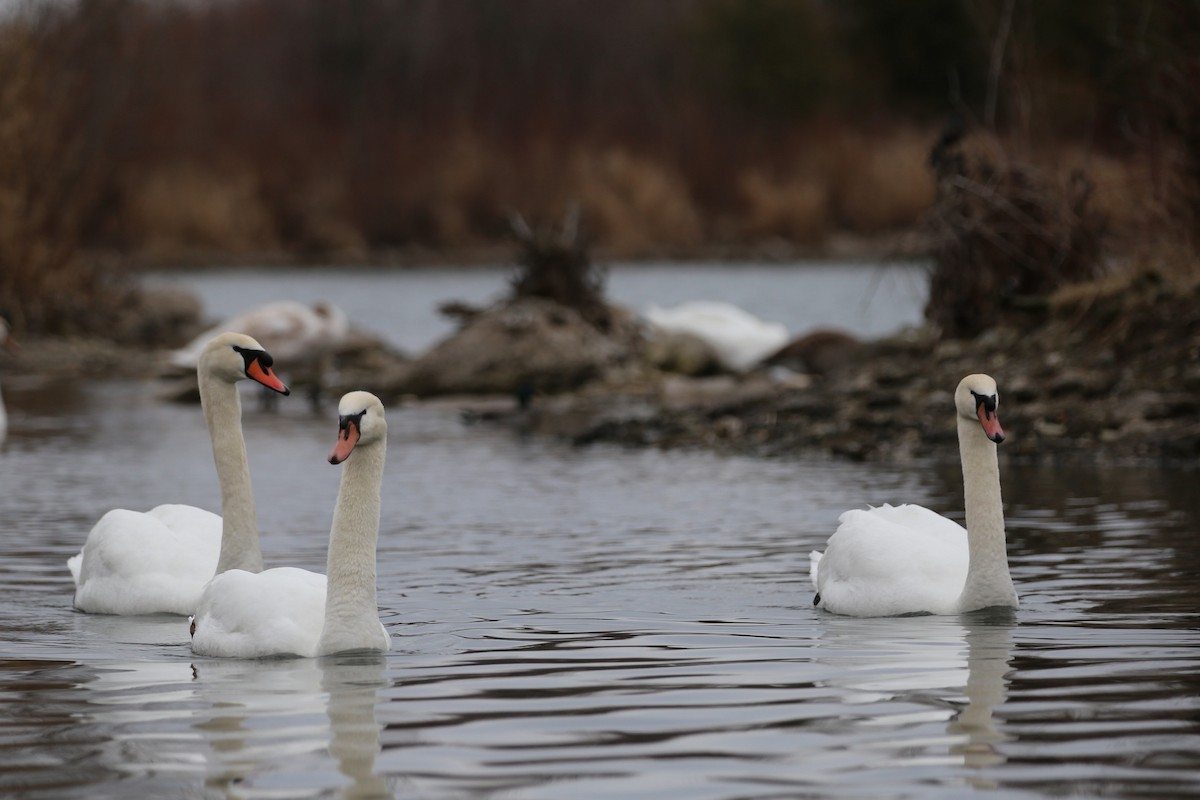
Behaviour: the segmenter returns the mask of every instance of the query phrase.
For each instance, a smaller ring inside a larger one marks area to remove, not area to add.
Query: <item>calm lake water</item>
[[[379,555],[379,604],[394,650],[379,657],[236,661],[192,657],[182,617],[94,617],[72,611],[67,560],[105,509],[182,502],[219,507],[207,436],[198,408],[157,403],[153,386],[136,382],[46,383],[32,377],[6,376],[11,433],[0,466],[0,796],[20,798],[378,798],[659,798],[1193,796],[1200,785],[1200,501],[1195,472],[1136,468],[1029,467],[1002,460],[1011,560],[1023,607],[1011,614],[856,620],[813,610],[806,555],[829,535],[841,510],[870,503],[916,501],[961,519],[961,483],[954,452],[924,465],[863,465],[824,460],[769,461],[599,447],[576,449],[492,427],[463,425],[452,407],[392,407]],[[340,470],[325,463],[337,429],[333,410],[316,417],[298,400],[269,415],[247,402],[244,421],[267,561],[321,570]],[[413,271],[380,279],[406,297],[438,294],[453,274]],[[197,276],[209,293],[249,300],[265,273],[246,278]],[[761,295],[786,306],[768,287],[744,285],[779,272],[757,268],[727,274],[728,297]],[[301,300],[334,280],[309,273],[271,274]],[[683,293],[691,273],[684,268],[663,281]],[[789,291],[818,294],[789,273]],[[371,320],[367,327],[400,331],[403,323]],[[383,292],[375,291],[354,312],[361,318]],[[462,285],[482,287],[484,277],[471,271]],[[394,338],[406,347],[437,334]]]

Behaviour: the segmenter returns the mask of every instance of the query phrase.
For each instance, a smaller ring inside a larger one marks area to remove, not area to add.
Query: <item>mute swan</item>
[[[16,340],[11,337],[9,333],[9,326],[7,322],[4,318],[0,317],[0,346],[10,352],[15,352],[17,348]],[[7,414],[2,395],[0,395],[0,446],[5,442],[7,431]]]
[[[220,574],[206,585],[191,626],[193,652],[202,655],[243,658],[289,655],[314,657],[352,650],[388,651],[391,638],[379,620],[376,598],[376,549],[379,527],[382,476],[385,458],[387,426],[381,401],[369,392],[357,391],[344,395],[339,404],[339,427],[337,443],[328,461],[334,465],[347,462],[342,475],[331,528],[326,576],[293,567],[276,568],[255,574],[236,569]]]
[[[306,383],[311,383],[310,396],[315,405],[318,400],[331,355],[349,334],[349,324],[345,315],[337,306],[323,302],[314,303],[311,307],[295,301],[278,301],[251,308],[216,325],[170,355],[172,366],[194,370],[199,356],[207,342],[220,332],[234,330],[243,332],[261,342],[275,359],[277,369],[286,375],[290,372],[298,373]]]
[[[788,330],[781,324],[764,322],[738,307],[728,303],[715,301],[693,301],[671,308],[662,308],[653,304],[644,311],[644,317],[655,327],[664,331],[691,334],[707,342],[713,349],[724,368],[739,372],[749,370],[788,342]]]
[[[125,614],[171,613],[185,615],[194,612],[204,584],[216,573],[235,568],[260,571],[263,566],[247,457],[241,427],[241,412],[236,383],[248,378],[286,396],[290,390],[271,372],[272,358],[254,338],[238,333],[223,333],[210,341],[199,358],[198,373],[202,405],[210,435],[222,501],[222,517],[189,505],[165,504],[144,513],[119,508],[107,512],[90,531],[81,552],[67,561],[76,585],[75,608],[90,613]]]
[[[916,504],[845,511],[824,553],[812,552],[810,573],[817,591],[813,604],[835,613],[856,616],[889,616],[918,613],[955,614],[991,607],[1018,607],[1018,599],[1009,574],[996,447],[1005,437],[997,416],[998,398],[996,382],[985,374],[972,374],[960,381],[955,393],[956,417],[964,483],[967,528]]]

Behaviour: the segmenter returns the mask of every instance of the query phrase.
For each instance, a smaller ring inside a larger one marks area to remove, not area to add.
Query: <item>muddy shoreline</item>
[[[491,412],[491,420],[585,444],[604,442],[636,447],[695,448],[741,455],[771,457],[820,454],[854,460],[906,461],[957,456],[952,393],[960,378],[972,372],[987,372],[998,380],[1001,398],[1000,416],[1009,438],[1002,448],[1005,457],[1031,461],[1095,461],[1200,465],[1200,287],[1178,288],[1151,276],[1113,284],[1082,285],[1024,311],[1007,314],[1004,322],[973,340],[940,340],[928,329],[913,329],[891,338],[866,343],[831,374],[810,376],[763,370],[738,378],[617,373],[573,393],[543,398],[529,411]]]
[[[1000,324],[973,340],[940,340],[928,329],[914,329],[864,345],[826,375],[806,375],[765,367],[744,375],[685,376],[653,368],[639,352],[618,360],[593,379],[565,391],[537,392],[525,409],[509,394],[419,398],[405,387],[405,364],[370,346],[347,358],[332,391],[371,387],[392,404],[435,403],[460,409],[467,423],[509,426],[520,433],[555,437],[580,445],[608,443],[631,447],[690,448],[758,457],[825,456],[865,461],[907,461],[956,457],[956,443],[951,394],[962,375],[982,371],[997,378],[1001,399],[1000,416],[1008,436],[1003,457],[1035,461],[1145,462],[1193,466],[1200,464],[1200,286],[1178,287],[1151,275],[1114,283],[1078,286],[1020,311],[1010,312]],[[33,374],[50,379],[157,378],[166,357],[163,351],[86,339],[41,338],[25,342],[17,356],[0,358],[0,375]],[[363,382],[390,372],[374,387]],[[356,368],[365,358],[372,369]]]

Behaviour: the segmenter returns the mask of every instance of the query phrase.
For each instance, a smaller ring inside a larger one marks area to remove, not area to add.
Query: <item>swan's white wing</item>
[[[158,505],[145,514],[157,520],[178,535],[193,537],[198,536],[209,538],[215,533],[219,539],[222,526],[222,518],[213,512],[190,505],[169,503]]]
[[[270,569],[257,574],[238,570],[229,570],[213,578],[205,588],[195,615],[191,650],[197,654],[223,657],[254,658],[278,655],[316,656],[323,628],[326,591],[326,576],[301,569],[286,567]]]
[[[848,511],[841,516],[838,530],[830,537],[827,548],[816,567],[816,583],[823,607],[836,613],[858,616],[887,616],[911,613],[953,613],[964,585],[968,566],[967,531],[954,522],[920,506],[903,505]]]
[[[194,611],[204,585],[214,575],[220,548],[222,522],[218,515],[192,506],[168,504],[144,513],[123,509],[110,510],[92,528],[80,553],[67,562],[77,585],[74,604],[78,609],[92,613],[129,614],[170,613],[189,614]]]

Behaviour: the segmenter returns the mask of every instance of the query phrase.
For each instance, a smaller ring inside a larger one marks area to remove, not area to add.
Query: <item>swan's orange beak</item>
[[[351,421],[339,428],[337,443],[328,460],[330,464],[338,465],[347,459],[358,442],[360,435],[357,424]]]
[[[998,444],[1003,442],[1006,437],[998,419],[998,415],[996,411],[989,411],[982,402],[977,407],[977,413],[985,434],[989,439]]]
[[[273,390],[286,396],[290,394],[290,389],[271,371],[270,367],[263,366],[260,360],[256,358],[247,365],[246,372],[247,376],[259,383]]]

